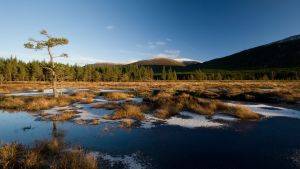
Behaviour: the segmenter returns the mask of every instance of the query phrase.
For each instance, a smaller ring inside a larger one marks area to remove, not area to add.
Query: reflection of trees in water
[[[57,126],[57,122],[53,121],[52,124],[52,130],[51,134],[53,141],[55,139],[56,140],[60,140],[61,141],[64,137],[64,130],[59,130]]]

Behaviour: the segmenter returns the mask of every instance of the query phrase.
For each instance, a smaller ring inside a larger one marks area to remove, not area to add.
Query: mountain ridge
[[[300,35],[295,35],[283,39],[266,44],[240,51],[227,56],[214,59],[207,61],[202,63],[194,60],[184,58],[180,58],[174,59],[161,57],[137,61],[132,63],[126,64],[119,64],[109,63],[111,65],[132,65],[149,66],[156,69],[159,68],[159,69],[165,66],[169,67],[173,67],[181,71],[189,71],[199,69],[214,69],[237,70],[257,69],[274,68],[283,68],[300,67]],[[94,65],[101,65],[101,62]]]

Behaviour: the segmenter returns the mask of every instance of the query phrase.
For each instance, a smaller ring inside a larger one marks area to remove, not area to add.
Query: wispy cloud
[[[25,52],[6,52],[0,51],[0,57],[5,58],[16,57],[16,58],[25,62],[29,62],[34,60],[37,61],[49,61],[47,53],[42,51],[38,52],[29,52],[31,51]],[[56,62],[67,64],[70,64],[75,65],[73,64],[83,65],[95,63],[100,62],[104,62],[104,60],[99,59],[91,57],[87,57],[82,55],[75,55],[71,53],[67,59],[65,58],[56,58],[55,61]]]
[[[170,56],[175,57],[179,57],[181,52],[180,50],[176,50],[172,49],[174,50],[166,50],[163,52]]]
[[[162,41],[158,41],[154,43],[158,46],[162,46],[166,45],[166,42]]]
[[[166,38],[166,41],[171,42],[172,42],[172,39],[170,38]]]
[[[175,59],[175,58],[179,58],[180,56],[180,52],[182,51],[178,50],[165,50],[164,52],[160,53],[157,55],[155,56],[159,57],[163,57]]]
[[[113,25],[107,25],[105,28],[108,30],[114,30],[115,28],[115,26]]]
[[[121,50],[118,52],[122,55],[132,55],[136,56],[145,57],[153,56],[155,54],[151,53],[138,51],[126,50]]]
[[[154,48],[161,47],[166,45],[168,44],[164,41],[156,41],[154,42],[150,41],[147,43],[147,47],[151,49],[156,49]]]

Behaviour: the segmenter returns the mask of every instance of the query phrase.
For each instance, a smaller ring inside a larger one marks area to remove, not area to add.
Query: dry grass
[[[92,119],[90,123],[90,124],[95,125],[99,125],[100,124],[100,120],[98,119]]]
[[[48,97],[4,97],[0,98],[0,108],[3,109],[22,110],[35,111],[47,109],[52,108],[55,106],[64,106],[68,105],[72,102],[73,102],[72,98],[63,96],[58,98]]]
[[[185,109],[189,111],[190,111],[203,115],[208,115],[210,116],[214,114],[217,108],[216,109],[216,105],[214,101],[203,99],[190,97],[189,96],[188,101],[185,102]]]
[[[77,117],[78,112],[74,111],[65,111],[63,112],[62,112],[53,116],[52,116],[49,118],[53,121],[67,121],[76,117]]]
[[[20,156],[24,155],[23,154],[23,147],[18,144],[14,143],[11,144],[2,146],[0,149],[0,162],[1,166],[3,169],[10,168],[17,168],[20,164],[21,162],[19,160]]]
[[[155,117],[163,119],[166,119],[172,116],[168,110],[166,109],[157,109],[156,111],[155,109],[154,115]]]
[[[78,102],[85,104],[88,104],[93,102],[94,100],[94,96],[95,98],[96,94],[91,92],[77,92],[79,93],[74,93],[76,94],[72,95],[72,99],[73,99]]]
[[[219,111],[225,114],[228,114],[236,117],[243,120],[249,119],[247,120],[256,120],[261,118],[262,117],[258,114],[254,112],[250,109],[244,106],[238,105],[234,106],[219,102],[216,102],[217,107],[217,111]]]
[[[81,149],[77,149],[65,150],[64,144],[54,139],[50,141],[45,141],[39,142],[32,147],[27,147],[20,144],[14,143],[2,145],[0,148],[0,168],[7,169],[40,169],[44,168],[59,169],[98,169],[98,162],[96,158],[90,154],[86,153]]]
[[[65,152],[61,154],[60,159],[58,162],[54,162],[51,164],[51,168],[58,169],[97,169],[98,167],[98,163],[96,158],[91,154],[86,154],[83,150],[79,149],[80,150],[73,150],[69,152]]]
[[[185,90],[198,96],[208,98],[249,101],[268,102],[281,102],[294,103],[300,100],[300,81],[251,81],[249,80],[245,81],[238,80],[234,81],[188,81],[166,82],[157,81],[147,82],[77,82],[58,82],[58,88],[85,88],[93,90],[99,90],[99,86],[103,89],[134,89],[146,96],[150,96],[153,88],[160,89],[164,91],[170,91]],[[47,82],[5,82],[0,85],[0,93],[9,93],[15,91],[20,91],[36,89],[39,90],[50,88],[51,84]]]
[[[123,128],[129,128],[133,126],[135,122],[135,120],[129,119],[124,119],[121,121],[121,125],[119,125]]]
[[[120,106],[118,103],[111,102],[109,103],[101,103],[93,104],[92,107],[95,108],[101,109],[102,107],[102,109],[113,110],[121,107]]]
[[[130,119],[139,120],[139,121],[144,119],[144,115],[141,111],[140,107],[136,105],[125,104],[112,115],[111,114],[110,119],[114,120],[121,119]]]
[[[132,94],[120,92],[113,92],[109,93],[103,93],[103,96],[109,100],[124,100],[130,98],[134,97],[133,96]]]
[[[59,98],[45,97],[35,97],[26,99],[26,105],[23,107],[27,110],[34,111],[43,110],[55,107],[56,106],[66,106],[70,104],[70,103],[74,101],[72,99],[68,97],[63,97],[63,96]]]
[[[19,110],[23,108],[25,104],[25,100],[21,98],[8,97],[6,98],[0,98],[0,108],[3,109],[10,109]]]
[[[220,101],[197,98],[185,93],[182,93],[178,95],[163,94],[146,99],[149,101],[149,104],[153,105],[155,110],[154,115],[159,118],[166,119],[178,114],[179,112],[184,110],[193,112],[199,114],[208,116],[212,116],[216,113],[222,113],[231,115],[244,120],[249,119],[247,120],[259,119],[260,115],[243,106],[235,106],[220,102]]]
[[[93,98],[97,95],[95,93],[91,92],[79,92],[67,97],[66,95],[56,98],[48,96],[6,96],[0,97],[0,109],[20,110],[33,111],[43,110],[52,108],[56,106],[65,106],[69,105],[74,102],[87,103],[85,104],[91,103],[93,102]]]

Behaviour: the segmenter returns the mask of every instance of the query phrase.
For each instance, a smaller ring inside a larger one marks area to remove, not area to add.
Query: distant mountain
[[[300,67],[300,35],[295,35],[297,36],[292,36],[288,38],[271,43],[246,50],[224,57],[212,60],[199,64],[192,65],[187,68],[189,69],[195,69],[199,68],[206,69],[218,69],[239,70],[252,69],[275,68],[283,68]]]
[[[144,66],[149,66],[156,72],[160,72],[163,67],[170,68],[181,72],[184,71],[190,71],[198,69],[215,69],[238,70],[260,69],[271,68],[291,68],[300,67],[300,35],[296,35],[287,38],[260,46],[249,49],[227,56],[220,58],[215,59],[201,63],[197,61],[185,58],[172,59],[163,57],[137,61],[126,65],[134,64]],[[106,63],[97,63],[94,65],[99,66],[122,65],[124,64]]]
[[[104,62],[100,62],[98,63],[92,64],[97,67],[106,66],[110,66],[123,65],[123,64],[116,63]]]
[[[187,66],[182,62],[180,62],[173,59],[165,58],[152,58],[154,59],[144,60],[143,60],[131,63],[132,64],[146,66]]]
[[[183,63],[185,66],[196,64],[201,63],[201,62],[194,60],[186,58],[178,58],[176,59],[173,60]]]

